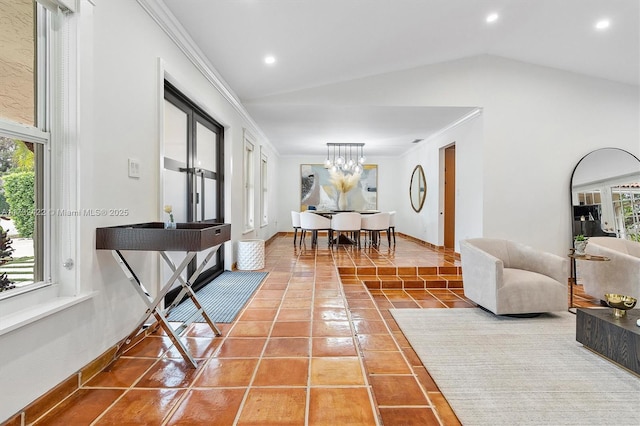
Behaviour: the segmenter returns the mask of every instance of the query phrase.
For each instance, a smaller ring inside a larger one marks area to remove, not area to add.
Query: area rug
[[[575,340],[575,316],[569,313],[544,314],[534,318],[499,317],[478,308],[468,309],[390,309],[399,326],[463,425],[589,425],[640,424],[640,378],[585,348]]]
[[[209,315],[213,322],[222,323],[229,323],[233,321],[239,312],[266,276],[266,272],[225,271],[196,292],[197,299]],[[183,322],[190,318],[197,311],[192,299],[187,299],[169,312],[168,321]],[[205,322],[201,314],[194,322]]]

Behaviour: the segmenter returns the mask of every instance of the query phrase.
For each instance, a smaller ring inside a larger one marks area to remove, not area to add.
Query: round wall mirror
[[[426,180],[425,175],[423,169],[421,165],[417,165],[414,169],[411,177],[410,188],[410,198],[412,207],[416,212],[420,212],[423,206],[426,196]]]
[[[571,179],[571,203],[573,227],[573,236],[581,234],[588,237],[593,236],[608,236],[628,239],[639,240],[640,232],[640,160],[629,152],[616,148],[604,148],[593,151],[582,158],[575,167]]]

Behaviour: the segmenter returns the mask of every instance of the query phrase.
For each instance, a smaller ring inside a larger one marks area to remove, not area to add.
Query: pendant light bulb
[[[336,158],[336,164],[341,167],[344,165],[344,158],[340,152],[340,145],[338,145],[338,158]]]
[[[366,159],[363,152],[363,147],[361,147],[361,154],[358,160],[358,162],[361,166],[362,165],[365,163]]]
[[[327,155],[326,159],[324,163],[325,168],[329,168],[332,166],[332,162],[330,158],[329,147],[327,144]]]

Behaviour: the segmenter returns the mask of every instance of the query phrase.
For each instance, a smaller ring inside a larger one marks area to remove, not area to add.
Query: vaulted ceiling
[[[640,76],[640,2],[635,0],[291,0],[162,0],[242,102],[273,145],[283,154],[292,153],[292,146],[299,145],[299,154],[305,152],[305,146],[346,140],[364,142],[377,139],[377,144],[389,146],[417,135],[425,137],[469,113],[469,109],[402,107],[395,108],[315,107],[302,105],[294,110],[261,102],[261,98],[364,77],[479,55],[489,54],[638,86]],[[488,15],[497,13],[497,19],[487,23]],[[269,55],[276,61],[271,64],[264,63]],[[595,28],[598,23],[606,28]]]

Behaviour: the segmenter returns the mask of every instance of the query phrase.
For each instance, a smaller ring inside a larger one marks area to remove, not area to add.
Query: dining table
[[[321,215],[322,216],[330,218],[337,214],[341,213],[350,212],[354,212],[362,214],[371,214],[380,213],[380,211],[378,210],[307,210],[310,212]]]
[[[362,214],[371,214],[380,213],[380,210],[307,210],[310,212],[326,217],[330,219],[335,215],[341,213],[350,213],[354,212]],[[348,237],[346,235],[340,234],[335,240],[334,238],[333,244],[340,244],[345,245],[349,244],[354,245],[358,245],[358,241]]]

